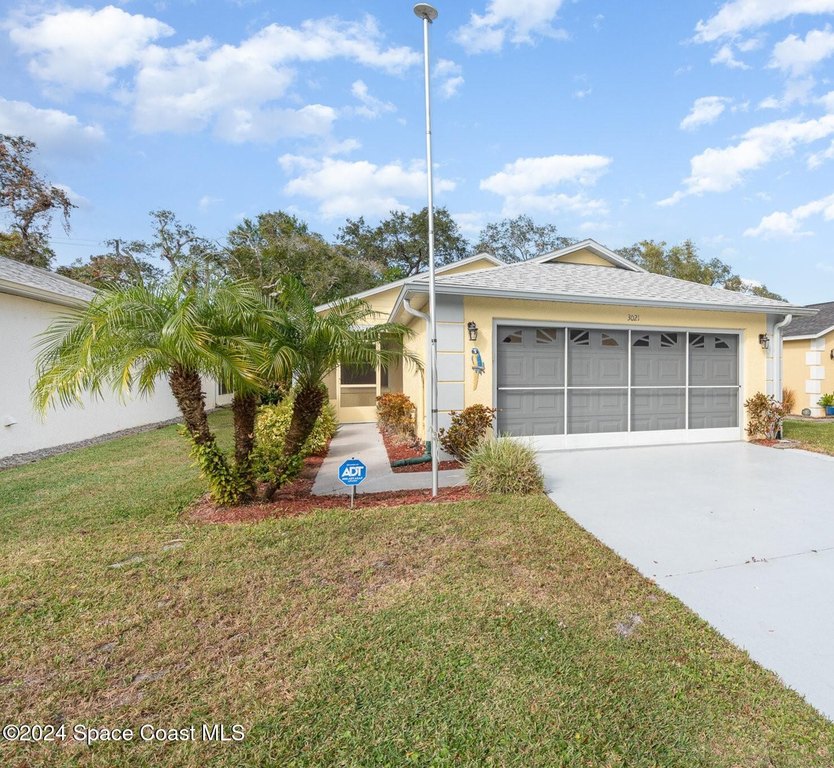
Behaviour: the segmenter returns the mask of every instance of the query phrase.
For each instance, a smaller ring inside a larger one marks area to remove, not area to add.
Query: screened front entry
[[[503,325],[497,327],[497,395],[499,432],[519,436],[570,435],[623,435],[620,439],[609,440],[610,444],[649,443],[666,436],[661,433],[677,432],[679,438],[697,430],[724,430],[723,438],[739,438],[739,346],[737,334],[689,332]],[[703,433],[690,435],[691,439],[710,439]],[[607,442],[588,440],[588,444]],[[582,444],[582,439],[569,442]]]

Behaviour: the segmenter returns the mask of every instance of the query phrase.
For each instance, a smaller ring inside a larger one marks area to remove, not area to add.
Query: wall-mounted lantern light
[[[830,359],[833,360],[834,360],[834,347],[830,352]]]
[[[474,321],[470,321],[467,326],[469,338],[469,340],[473,342],[477,340],[478,333],[478,329],[476,324]]]
[[[770,340],[767,334],[759,334],[759,342],[763,350],[767,350],[769,348]]]

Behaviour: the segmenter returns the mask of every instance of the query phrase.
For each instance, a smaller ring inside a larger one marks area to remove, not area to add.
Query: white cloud
[[[826,221],[834,221],[834,193],[822,198],[797,207],[788,212],[778,211],[762,218],[758,226],[745,230],[744,235],[750,237],[795,237],[809,235],[813,233],[801,229],[803,222],[810,217],[821,214]]]
[[[54,109],[40,109],[26,102],[6,100],[0,97],[0,133],[25,136],[35,142],[41,151],[73,155],[86,155],[104,142],[105,134],[102,128],[96,125],[83,125],[76,116]]]
[[[679,127],[684,130],[693,130],[700,126],[713,123],[725,111],[727,104],[731,101],[728,97],[712,96],[707,96],[696,99],[689,113],[681,122]]]
[[[834,34],[828,24],[824,29],[809,31],[804,39],[792,34],[774,46],[769,66],[787,72],[794,77],[803,75],[810,71],[815,65],[834,54]]]
[[[92,204],[88,198],[77,192],[68,185],[57,183],[53,185],[62,190],[66,195],[70,202],[78,208],[85,209],[92,209]]]
[[[796,103],[805,104],[811,101],[812,99],[815,82],[813,78],[808,78],[804,79],[789,79],[786,84],[784,92],[781,96],[769,96],[764,99],[757,105],[759,109],[775,109],[784,110],[788,107]]]
[[[521,158],[504,166],[503,170],[481,181],[480,188],[503,196],[529,194],[564,183],[574,183],[586,186],[591,185],[606,171],[611,162],[611,158],[599,155],[554,155],[542,157]]]
[[[502,209],[502,216],[512,217],[524,214],[533,214],[554,215],[568,213],[577,216],[585,217],[592,216],[605,216],[608,212],[608,205],[604,200],[592,198],[583,192],[572,195],[562,193],[542,194],[530,194],[506,197]],[[595,226],[599,228],[598,222]]]
[[[46,82],[72,89],[106,90],[115,83],[115,71],[130,66],[132,71],[121,76],[118,92],[112,94],[119,102],[132,106],[134,125],[139,132],[187,132],[213,127],[219,136],[232,141],[268,141],[287,136],[320,136],[328,131],[338,114],[330,107],[313,103],[302,108],[280,109],[274,102],[285,97],[298,76],[293,64],[341,58],[396,75],[419,63],[420,53],[405,46],[386,46],[377,23],[370,15],[359,21],[344,21],[334,17],[306,21],[296,28],[271,23],[238,44],[220,44],[209,38],[168,46],[152,42],[175,31],[161,22],[108,6],[100,11],[80,10],[41,15],[31,23],[14,21],[9,34],[21,52],[31,55],[31,72]],[[368,112],[391,109],[389,104],[373,101],[365,89],[363,108]]]
[[[735,58],[731,45],[727,44],[721,46],[711,59],[710,62],[714,64],[721,64],[732,69],[750,69],[749,65]]]
[[[696,32],[694,39],[698,42],[711,42],[724,37],[733,37],[746,30],[758,29],[768,24],[782,20],[798,14],[820,14],[834,12],[834,0],[730,0],[722,6],[718,12],[706,21],[699,21],[696,26]]]
[[[481,210],[476,212],[454,212],[452,216],[454,220],[458,225],[461,232],[465,237],[476,238],[484,228],[488,222],[488,216]]]
[[[554,28],[552,23],[564,0],[489,0],[484,14],[471,13],[468,23],[459,28],[455,34],[456,41],[469,53],[498,52],[507,41],[515,44],[532,44],[536,36],[563,39],[567,38],[567,33],[561,29]]]
[[[140,15],[133,15],[111,5],[96,11],[87,8],[61,11],[40,15],[29,25],[10,24],[9,35],[18,50],[31,56],[29,70],[36,78],[74,90],[105,91],[114,81],[113,72],[137,63],[148,45],[155,40],[173,34],[174,30],[163,22]]]
[[[462,75],[462,67],[454,61],[446,59],[440,59],[434,68],[433,77],[439,81],[439,94],[441,98],[448,99],[455,95],[464,83],[464,79]]]
[[[278,161],[286,174],[298,174],[284,186],[285,193],[309,198],[318,202],[320,215],[326,218],[363,215],[367,216],[384,215],[391,210],[410,208],[404,200],[417,201],[422,208],[426,189],[425,162],[414,161],[407,166],[397,162],[380,166],[366,161],[348,161],[327,157],[320,160],[297,155],[284,155]],[[455,186],[454,182],[435,177],[435,190],[440,193],[453,190]]]
[[[374,119],[385,113],[396,111],[396,107],[392,103],[383,101],[371,95],[367,85],[361,80],[357,80],[352,84],[351,91],[352,95],[360,102],[360,106],[354,109],[355,113],[370,119]]]
[[[198,202],[198,208],[202,211],[206,211],[220,203],[224,200],[220,198],[208,195],[203,195]]]
[[[560,184],[570,183],[585,186],[593,185],[607,169],[611,162],[611,158],[599,155],[554,155],[535,158],[521,158],[505,166],[503,170],[481,181],[480,188],[504,197],[503,215],[508,216],[536,212],[545,213],[568,212],[584,216],[607,213],[607,206],[604,201],[590,198],[584,193],[570,195],[553,191]]]
[[[810,170],[814,170],[820,167],[827,160],[834,159],[834,142],[833,140],[827,149],[811,154],[807,160],[807,166]]]
[[[577,99],[583,99],[588,96],[592,93],[592,89],[593,88],[589,87],[585,89],[579,89],[573,93],[573,97]]]
[[[709,148],[692,158],[690,176],[684,180],[684,189],[659,202],[660,205],[673,205],[689,195],[701,195],[708,192],[724,192],[740,184],[747,173],[758,169],[775,159],[792,154],[797,145],[810,143],[834,134],[834,113],[815,119],[804,121],[798,119],[780,120],[756,127],[746,132],[737,144],[720,149]]]

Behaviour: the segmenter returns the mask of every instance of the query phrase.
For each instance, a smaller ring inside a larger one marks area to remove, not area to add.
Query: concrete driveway
[[[741,443],[553,452],[539,454],[551,498],[578,523],[682,601],[763,666],[770,669],[829,718],[834,720],[834,458],[795,450],[777,450]]]

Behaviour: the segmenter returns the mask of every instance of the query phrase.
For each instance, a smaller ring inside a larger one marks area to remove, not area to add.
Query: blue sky
[[[436,203],[447,207],[472,239],[486,222],[524,212],[574,237],[592,237],[613,249],[646,238],[678,242],[690,236],[706,257],[718,256],[742,274],[802,304],[834,299],[834,0],[748,0],[626,3],[610,0],[444,0],[431,32]],[[156,2],[86,3],[5,3],[0,22],[0,132],[26,135],[39,143],[38,167],[52,181],[66,187],[77,203],[70,237],[56,228],[55,249],[62,263],[97,252],[105,238],[147,238],[149,210],[168,207],[206,236],[219,239],[243,217],[278,208],[291,211],[329,238],[349,216],[375,221],[393,208],[418,209],[425,204],[422,29],[410,3],[397,0]]]

